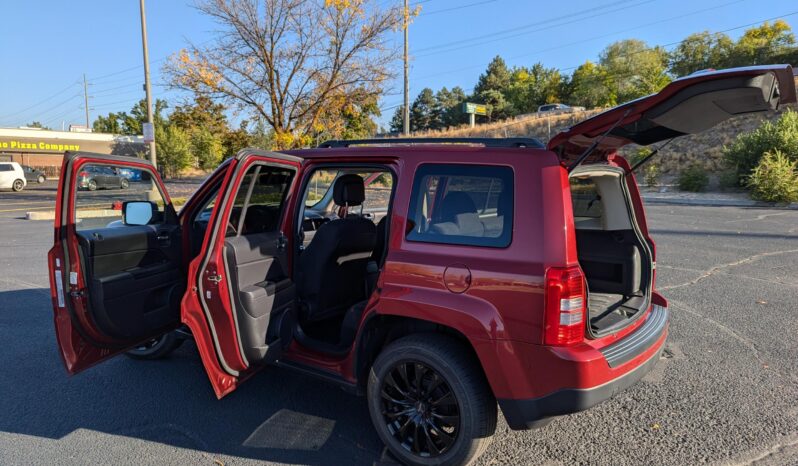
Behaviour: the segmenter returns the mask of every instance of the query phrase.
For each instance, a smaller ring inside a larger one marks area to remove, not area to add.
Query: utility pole
[[[404,94],[403,129],[404,136],[410,135],[410,120],[409,97],[409,44],[408,37],[409,15],[409,7],[408,0],[404,0],[403,19],[404,41]]]
[[[90,127],[89,125],[90,121],[89,115],[88,90],[88,86],[85,73],[83,75],[84,98],[85,114],[86,128],[88,131]]]
[[[145,0],[140,0],[140,14],[144,69],[144,79],[145,77],[144,89],[146,94],[147,120],[150,125],[154,124],[153,119],[151,90],[149,64],[148,49],[146,25]],[[154,140],[149,142],[149,153],[151,162],[157,169],[156,146]]]

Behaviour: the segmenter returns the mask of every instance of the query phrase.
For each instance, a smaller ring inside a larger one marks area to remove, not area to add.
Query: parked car
[[[537,110],[538,114],[544,113],[555,114],[566,113],[570,113],[578,111],[584,111],[586,108],[579,106],[570,106],[565,104],[559,103],[554,103],[550,104],[546,104],[539,106]]]
[[[129,180],[118,173],[118,169],[113,167],[92,165],[86,167],[77,174],[77,186],[82,189],[93,191],[100,189],[125,189],[129,187]]]
[[[25,176],[26,181],[31,182],[36,182],[40,184],[44,183],[46,180],[46,175],[42,171],[26,165],[21,165]]]
[[[792,70],[783,64],[720,71],[674,80],[659,93],[622,105],[577,124],[554,137],[546,148],[535,139],[403,139],[329,142],[316,149],[275,153],[246,148],[220,165],[177,214],[165,193],[163,201],[131,200],[122,204],[123,227],[86,229],[75,223],[74,180],[88,163],[143,170],[166,193],[156,171],[144,160],[74,152],[65,156],[59,188],[60,214],[55,220],[55,243],[48,255],[57,340],[68,373],[76,373],[130,350],[139,358],[164,357],[190,333],[217,398],[229,394],[266,365],[275,364],[311,374],[366,398],[374,428],[393,456],[407,465],[465,465],[483,453],[495,431],[499,406],[511,430],[541,427],[553,417],[588,409],[639,381],[659,360],[668,336],[669,304],[655,286],[657,253],[631,166],[617,151],[629,143],[648,145],[704,130],[736,115],[762,112],[796,101]],[[391,190],[381,221],[367,209],[371,197],[365,185],[369,179],[382,179]]]
[[[131,181],[141,181],[141,171],[139,170],[123,168],[120,168],[117,170],[119,175]]]
[[[10,189],[16,192],[22,191],[27,184],[27,183],[24,171],[18,162],[0,162],[0,189]]]

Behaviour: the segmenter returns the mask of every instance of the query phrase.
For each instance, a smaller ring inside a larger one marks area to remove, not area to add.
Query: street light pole
[[[146,23],[145,0],[140,0],[140,9],[141,29],[145,80],[144,89],[146,94],[147,120],[150,125],[154,124],[153,118],[149,63],[148,50]],[[157,167],[156,146],[154,140],[149,143],[149,148],[150,160],[153,166]]]
[[[408,38],[409,16],[409,7],[408,0],[404,0],[403,18],[404,40],[404,94],[403,129],[404,136],[410,135],[410,120],[409,97],[409,45]]]

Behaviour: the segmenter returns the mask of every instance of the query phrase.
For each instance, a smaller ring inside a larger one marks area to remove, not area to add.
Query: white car
[[[0,189],[11,189],[16,192],[22,191],[27,184],[24,171],[18,162],[0,162]]]

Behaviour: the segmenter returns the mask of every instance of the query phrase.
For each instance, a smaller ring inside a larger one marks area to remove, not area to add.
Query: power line
[[[515,59],[569,47],[575,45],[624,33],[666,22],[709,11],[715,10],[728,5],[741,2],[746,0],[735,0],[735,1],[712,7],[698,10],[668,18],[663,19],[626,29],[607,33],[585,39],[572,42],[534,51],[508,57],[508,59]],[[479,68],[483,65],[473,65],[468,66],[415,78],[418,80],[422,80],[477,68]],[[566,70],[564,67],[559,70]],[[786,15],[782,15],[775,18],[781,17]],[[768,19],[761,21],[770,21]]]
[[[0,118],[5,119],[18,115],[22,114],[28,111],[61,95],[66,91],[75,86],[80,84],[76,81],[66,87],[60,90],[54,94],[25,108],[14,113],[8,114],[1,117]]]
[[[422,10],[418,17],[424,17],[441,13],[448,12],[481,5],[490,3],[494,3],[499,0],[483,0],[476,2],[467,4],[454,7],[445,8],[426,12]]]
[[[468,42],[476,42],[481,43],[483,40],[505,34],[524,30],[538,26],[547,25],[553,22],[565,20],[596,11],[602,11],[597,16],[604,14],[608,14],[618,10],[606,11],[607,8],[636,1],[634,0],[616,0],[616,1],[604,4],[577,12],[548,18],[523,25],[500,30],[477,36],[471,36],[467,38],[429,46],[418,49],[417,51],[422,52],[446,48]],[[646,0],[644,4],[655,0]]]

